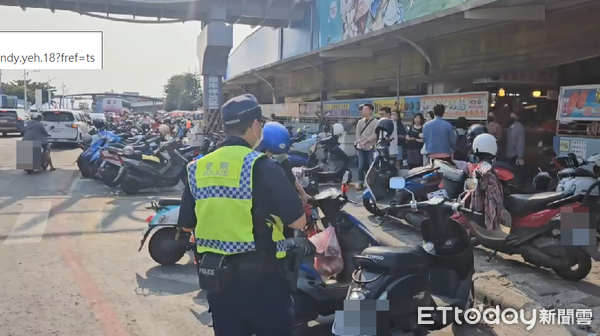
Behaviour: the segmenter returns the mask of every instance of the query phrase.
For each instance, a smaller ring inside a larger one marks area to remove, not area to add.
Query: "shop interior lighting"
[[[500,90],[499,88],[498,95],[500,97],[504,97],[506,94],[505,90],[502,87]]]
[[[490,106],[491,107],[495,107],[495,103],[491,103]]]
[[[541,95],[541,91],[537,90],[536,90],[532,92],[532,96],[536,98],[539,98]]]

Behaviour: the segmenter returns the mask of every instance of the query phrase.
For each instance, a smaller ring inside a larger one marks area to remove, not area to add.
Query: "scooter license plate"
[[[332,326],[332,331],[330,332],[334,335],[338,335],[340,334],[336,333],[336,325],[338,322],[337,318],[333,320],[335,321],[334,322]],[[367,335],[352,335],[355,336],[369,336]]]
[[[445,189],[441,189],[427,194],[428,199],[431,199],[435,197],[441,196],[447,199],[448,197],[447,193]]]

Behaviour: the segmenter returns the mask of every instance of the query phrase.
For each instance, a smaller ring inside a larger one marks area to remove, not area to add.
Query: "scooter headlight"
[[[366,298],[365,294],[360,291],[356,290],[350,293],[348,297],[349,300],[363,300]]]

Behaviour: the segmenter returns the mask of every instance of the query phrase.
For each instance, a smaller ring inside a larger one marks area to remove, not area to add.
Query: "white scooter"
[[[598,179],[598,172],[600,168],[600,153],[595,153],[586,160],[577,157],[577,167],[564,169],[557,173],[558,183],[556,191],[574,191],[575,194],[585,195],[591,185],[595,183]],[[598,188],[591,191],[590,196],[596,197],[600,196],[599,193]],[[590,171],[582,166],[593,165],[593,171]]]
[[[594,154],[586,160],[571,153],[558,158],[555,149],[548,147],[541,151],[552,158],[552,162],[555,167],[547,171],[541,171],[534,177],[533,186],[535,190],[544,190],[553,189],[559,192],[572,191],[576,194],[585,195],[590,186],[597,181],[600,176],[600,154]],[[598,197],[599,193],[598,188],[594,188],[589,195],[592,197]],[[552,175],[556,174],[556,179],[548,172],[555,171]],[[541,141],[537,146],[544,147]],[[552,186],[556,183],[556,189]],[[591,166],[591,169],[584,166]],[[561,170],[556,172],[557,168]]]

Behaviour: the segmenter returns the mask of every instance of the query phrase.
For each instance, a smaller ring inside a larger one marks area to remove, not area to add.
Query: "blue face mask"
[[[477,158],[475,154],[470,154],[469,158],[469,162],[473,163],[477,163]]]

